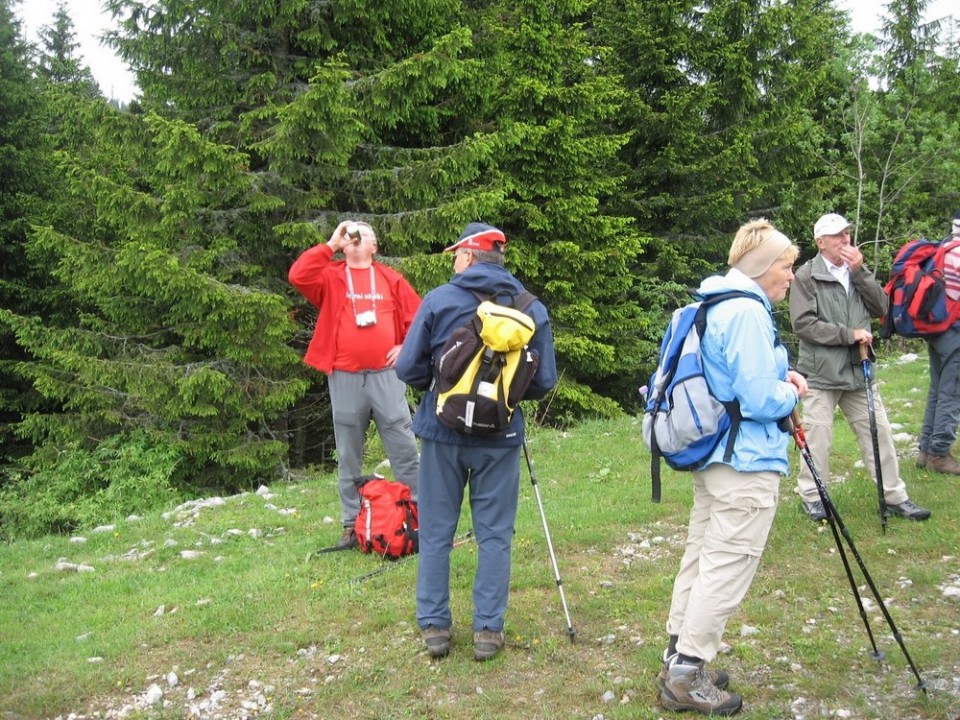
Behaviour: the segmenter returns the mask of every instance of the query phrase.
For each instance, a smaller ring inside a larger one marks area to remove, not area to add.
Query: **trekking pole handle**
[[[778,427],[783,431],[788,433],[793,436],[799,448],[803,449],[806,445],[805,435],[801,423],[798,409],[795,406],[790,415],[783,418],[778,422]]]
[[[869,360],[869,343],[858,343],[858,349],[860,356],[860,361],[865,361]]]

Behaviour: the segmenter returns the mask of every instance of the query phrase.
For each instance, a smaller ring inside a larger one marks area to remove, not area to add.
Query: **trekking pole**
[[[811,472],[821,501],[825,509],[827,518],[857,604],[861,618],[873,649],[872,657],[878,661],[885,659],[886,654],[878,649],[860,596],[840,537],[842,533],[892,633],[918,682],[916,688],[921,690],[926,694],[927,685],[913,661],[897,628],[845,525],[830,498],[810,452],[800,420],[798,412],[795,408],[792,415],[784,419],[782,426],[793,436],[800,453]]]
[[[523,439],[523,450],[542,522],[549,553],[567,625],[567,634],[571,643],[575,643],[575,634],[567,604],[555,554],[549,530],[538,484],[534,470],[534,467],[526,439]]]
[[[350,584],[357,584],[365,581],[384,573],[390,569],[400,564],[405,560],[415,555],[408,555],[399,560],[391,562],[386,562],[379,568],[373,571],[352,579]],[[455,539],[452,545],[453,549],[470,541],[474,535],[471,529],[463,535]]]
[[[866,390],[869,420],[873,449],[875,475],[878,497],[878,510],[881,524],[882,534],[886,532],[888,514],[884,494],[877,425],[874,394],[873,389],[873,369],[869,354],[870,345],[859,342],[858,346]]]

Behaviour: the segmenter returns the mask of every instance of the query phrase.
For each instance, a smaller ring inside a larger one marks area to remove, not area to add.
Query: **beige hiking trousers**
[[[680,653],[709,662],[717,655],[727,621],[740,604],[753,580],[774,519],[778,499],[780,475],[774,471],[742,473],[724,464],[716,463],[699,472],[693,472],[694,502],[690,516],[685,552],[675,579],[667,629],[668,634],[679,636],[677,648]]]
[[[872,481],[876,483],[874,452],[870,425],[868,401],[865,389],[853,390],[834,390],[810,388],[802,403],[804,431],[808,447],[818,473],[826,488],[830,475],[830,455],[832,444],[835,408],[839,407],[856,436],[864,466]],[[899,465],[891,426],[879,394],[874,387],[874,407],[885,504],[899,505],[907,499],[906,487],[899,475]],[[809,502],[820,500],[813,476],[806,463],[801,461],[797,482],[798,490],[803,500]]]

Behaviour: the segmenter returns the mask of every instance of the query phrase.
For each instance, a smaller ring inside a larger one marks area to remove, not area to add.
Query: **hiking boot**
[[[474,659],[477,661],[483,661],[491,659],[497,655],[504,645],[504,635],[503,631],[494,631],[486,629],[474,633]]]
[[[927,454],[926,459],[926,468],[940,473],[960,475],[960,463],[949,454],[942,456]]]
[[[338,550],[342,550],[351,549],[359,546],[359,544],[355,531],[353,527],[344,527],[342,534],[335,546]]]
[[[431,625],[422,630],[422,636],[427,650],[430,656],[435,658],[444,657],[449,653],[450,647],[451,632],[450,628],[441,628]]]
[[[725,689],[729,683],[729,676],[725,671],[721,670],[708,669],[704,667],[704,671],[712,684],[716,687],[721,690]],[[658,686],[662,689],[667,679],[669,665],[672,658],[677,657],[675,654],[667,658],[667,651],[665,650],[660,672],[658,676]]]
[[[929,457],[928,453],[923,450],[919,450],[917,459],[916,463],[918,468],[926,468],[928,463]]]
[[[890,514],[916,521],[923,521],[930,517],[931,511],[917,505],[908,499],[898,505],[887,504],[886,509]]]
[[[660,693],[660,702],[665,708],[675,711],[693,710],[705,715],[733,715],[742,709],[742,697],[718,688],[711,682],[701,663],[693,665],[674,663],[667,670],[666,679]]]
[[[819,499],[811,502],[803,501],[803,508],[809,518],[815,522],[819,522],[825,520],[827,516],[823,503]]]

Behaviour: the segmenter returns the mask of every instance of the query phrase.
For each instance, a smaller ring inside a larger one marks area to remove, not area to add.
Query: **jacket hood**
[[[748,292],[761,298],[766,306],[770,308],[770,302],[761,288],[755,281],[738,270],[732,268],[724,275],[716,275],[705,278],[695,293],[702,298],[724,292],[735,290]]]
[[[522,284],[506,269],[496,264],[482,262],[473,265],[465,271],[456,275],[451,279],[451,283],[457,287],[484,295],[497,295],[512,296],[523,290]]]

